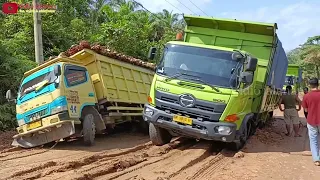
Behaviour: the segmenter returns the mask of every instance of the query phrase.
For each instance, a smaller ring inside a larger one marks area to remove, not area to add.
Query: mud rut
[[[95,152],[77,151],[60,151],[53,149],[36,148],[29,150],[14,148],[8,149],[0,153],[0,168],[1,174],[0,179],[73,179],[77,180],[98,179],[126,179],[131,180],[136,179],[143,180],[156,179],[154,180],[167,179],[209,179],[211,175],[227,165],[233,162],[234,153],[225,150],[223,145],[206,141],[199,141],[183,138],[175,138],[169,144],[162,146],[155,146],[148,142],[148,136],[142,136],[145,143],[141,143],[129,148],[122,149],[104,150]],[[40,157],[41,161],[33,161]],[[117,142],[121,144],[126,142]],[[17,165],[13,167],[12,163]]]

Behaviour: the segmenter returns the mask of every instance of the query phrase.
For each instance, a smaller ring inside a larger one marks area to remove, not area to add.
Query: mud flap
[[[23,148],[30,148],[35,147],[41,145],[68,137],[74,134],[75,134],[75,130],[74,123],[73,122],[69,122],[61,124],[61,128],[60,125],[55,126],[44,129],[43,129],[32,134],[25,135],[23,136],[19,136],[13,137],[14,139],[11,145],[16,147],[19,146]]]

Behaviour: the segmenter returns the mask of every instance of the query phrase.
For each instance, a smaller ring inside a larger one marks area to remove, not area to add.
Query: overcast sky
[[[284,49],[288,51],[303,43],[311,36],[320,35],[320,0],[307,0],[309,1],[291,0],[245,0],[240,1],[234,0],[136,0],[141,3],[148,9],[153,12],[158,12],[164,9],[178,13],[190,14],[205,15],[202,11],[204,11],[207,15],[219,18],[235,18],[239,20],[257,21],[261,22],[274,23],[278,23],[278,35],[283,44]],[[190,2],[192,2],[197,5],[201,10],[200,10]],[[184,7],[181,3],[185,5]]]

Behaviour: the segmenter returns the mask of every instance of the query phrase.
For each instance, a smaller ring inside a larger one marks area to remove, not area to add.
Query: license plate
[[[38,121],[31,123],[27,125],[27,130],[29,130],[37,128],[42,126],[42,124],[41,120],[39,121]]]
[[[173,121],[174,121],[185,124],[190,125],[192,125],[192,118],[185,117],[183,116],[174,115],[173,117]]]

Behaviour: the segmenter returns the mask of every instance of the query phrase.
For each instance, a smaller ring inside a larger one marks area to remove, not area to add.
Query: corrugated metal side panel
[[[273,59],[272,63],[270,72],[269,73],[267,81],[267,85],[273,87],[277,89],[282,89],[282,88],[284,84],[286,74],[288,66],[288,60],[285,52],[282,46],[282,45],[281,41],[277,38],[277,44],[275,53]]]
[[[103,96],[99,96],[98,99],[99,100],[105,99],[110,102],[117,102],[134,103],[143,104],[147,102],[147,99],[151,85],[154,73],[153,71],[137,66],[127,63],[110,58],[99,54],[95,54],[100,75],[101,81],[103,88]]]

